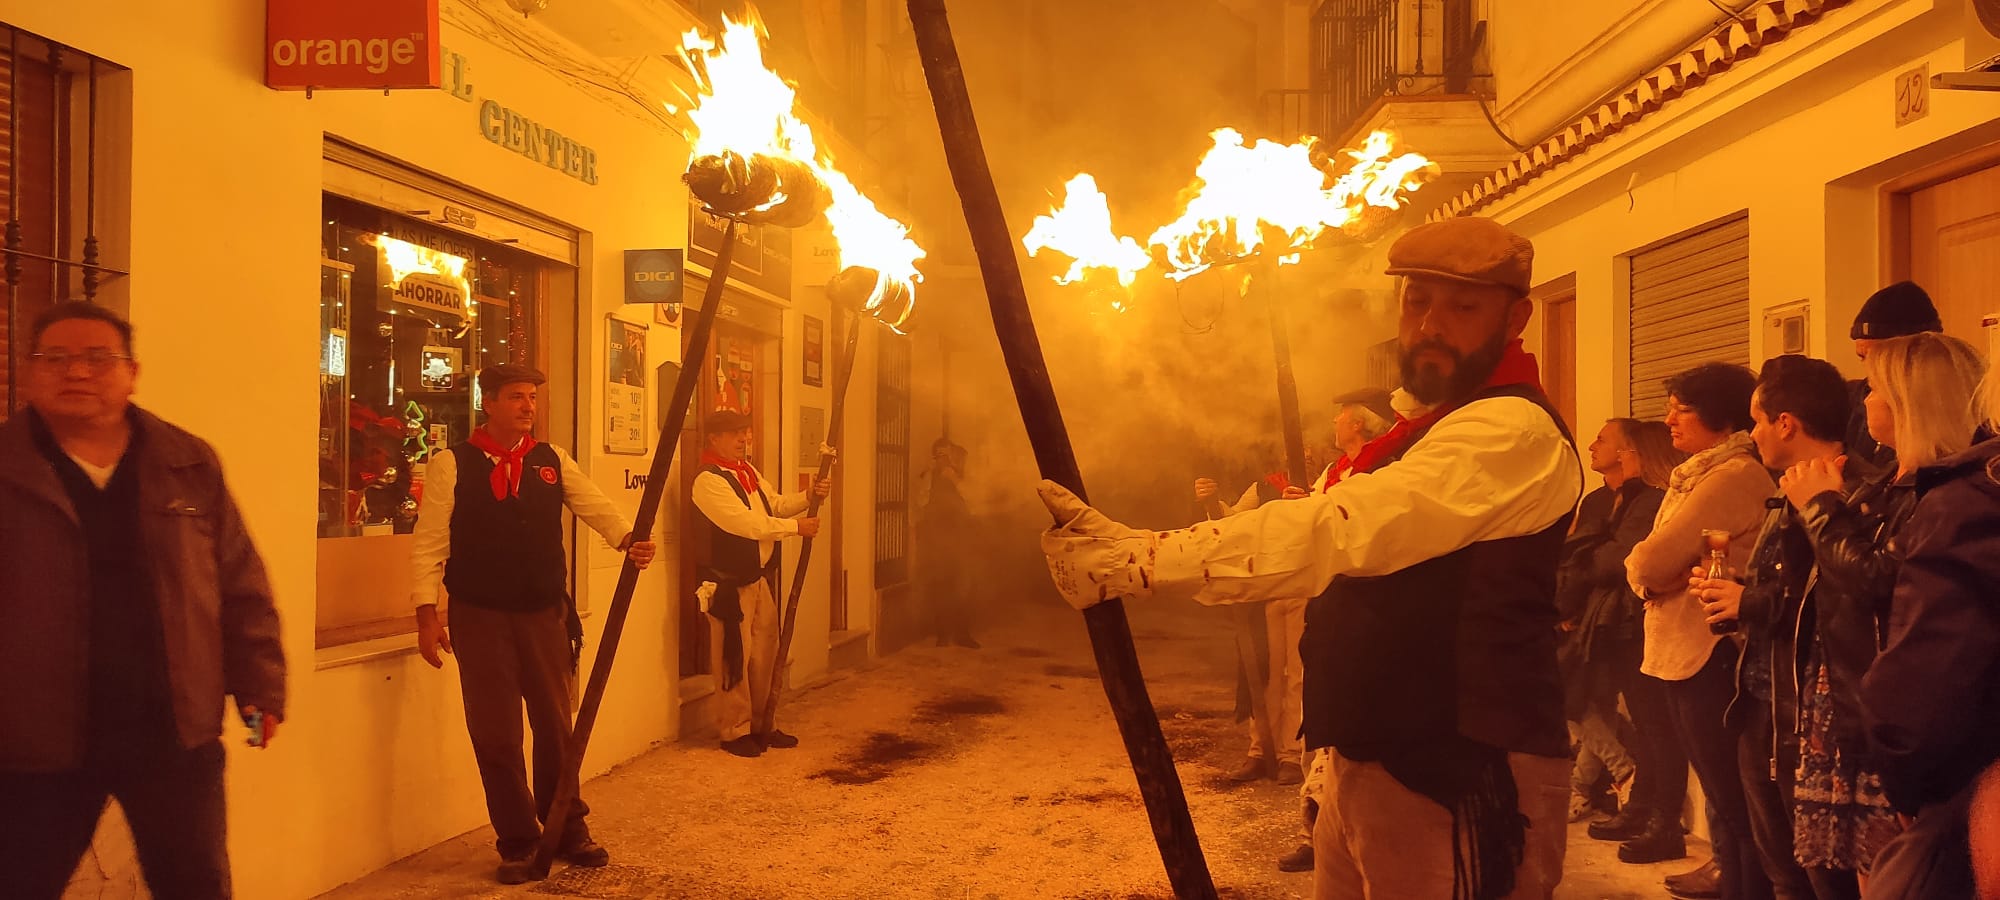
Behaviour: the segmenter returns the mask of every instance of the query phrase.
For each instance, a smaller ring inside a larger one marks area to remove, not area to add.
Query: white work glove
[[[1115,597],[1139,599],[1151,596],[1158,533],[1135,529],[1109,519],[1066,488],[1046,479],[1037,487],[1040,497],[1058,524],[1042,534],[1041,544],[1057,589],[1073,607],[1083,610]]]
[[[717,592],[718,586],[715,582],[703,581],[696,589],[695,594],[700,612],[704,614],[708,613],[711,607],[713,598]]]

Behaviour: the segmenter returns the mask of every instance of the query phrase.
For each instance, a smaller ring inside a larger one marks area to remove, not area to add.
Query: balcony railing
[[[1417,94],[1465,94],[1471,90],[1477,42],[1470,0],[1321,0],[1311,15],[1307,89],[1267,92],[1265,99],[1268,126],[1287,135],[1313,134],[1330,139],[1341,139],[1383,97]]]

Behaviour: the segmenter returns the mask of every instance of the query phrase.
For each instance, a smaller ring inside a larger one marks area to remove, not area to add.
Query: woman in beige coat
[[[1755,847],[1736,759],[1737,740],[1725,729],[1724,712],[1734,694],[1738,641],[1712,632],[1701,602],[1688,591],[1688,572],[1705,558],[1703,531],[1727,531],[1731,571],[1742,572],[1765,514],[1765,500],[1775,495],[1776,483],[1755,455],[1749,435],[1749,404],[1757,379],[1744,367],[1708,362],[1668,380],[1667,422],[1675,447],[1691,456],[1675,469],[1652,532],[1626,559],[1632,590],[1646,602],[1642,674],[1663,681],[1674,730],[1706,797],[1717,881],[1722,900],[1761,900],[1772,895]],[[1661,815],[1646,832],[1620,846],[1621,860],[1648,863],[1685,855],[1679,820],[1670,812]]]

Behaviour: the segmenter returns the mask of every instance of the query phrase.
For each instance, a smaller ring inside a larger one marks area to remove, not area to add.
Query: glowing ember
[[[758,23],[727,20],[719,39],[713,41],[692,30],[683,35],[683,54],[696,78],[698,93],[686,114],[695,127],[689,138],[694,168],[722,172],[730,185],[748,183],[759,174],[759,159],[774,160],[804,169],[824,192],[825,216],[838,248],[840,269],[859,268],[874,271],[876,281],[862,309],[896,327],[906,319],[920,276],[915,263],[926,254],[910,237],[908,226],[885,215],[836,168],[830,155],[816,146],[812,130],[797,114],[795,91],[764,63],[761,44],[762,28]],[[775,210],[791,198],[782,176],[755,210]]]
[[[1055,279],[1060,283],[1067,284],[1083,279],[1089,267],[1115,268],[1121,285],[1130,286],[1138,273],[1150,264],[1150,258],[1133,238],[1113,234],[1107,198],[1088,173],[1077,175],[1066,184],[1063,204],[1051,214],[1037,217],[1023,243],[1032,257],[1046,248],[1073,258],[1068,271]]]
[[[1437,167],[1418,153],[1396,154],[1391,134],[1380,131],[1370,133],[1359,148],[1331,156],[1322,152],[1315,137],[1285,146],[1266,139],[1250,144],[1234,129],[1224,128],[1212,133],[1214,144],[1198,165],[1181,215],[1149,236],[1150,261],[1135,256],[1136,242],[1116,235],[1110,225],[1107,200],[1087,173],[1070,180],[1063,206],[1037,219],[1025,242],[1031,254],[1046,248],[1072,257],[1072,267],[1056,281],[1070,284],[1091,269],[1113,270],[1126,285],[1147,262],[1159,264],[1170,279],[1183,280],[1210,268],[1262,253],[1277,254],[1281,264],[1298,262],[1298,251],[1309,248],[1328,231],[1358,231],[1368,208],[1396,209],[1405,197],[1437,174]]]

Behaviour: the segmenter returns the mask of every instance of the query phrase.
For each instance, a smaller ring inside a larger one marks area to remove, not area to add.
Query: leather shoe
[[[564,861],[574,866],[594,868],[607,866],[611,860],[607,850],[592,840],[586,838],[558,851],[558,856]]]
[[[747,734],[738,738],[720,742],[721,749],[739,757],[752,758],[759,756],[764,752],[763,744],[757,740],[756,736]]]
[[[504,860],[497,870],[496,878],[501,884],[512,885],[522,884],[537,879],[531,858]]]
[[[775,729],[758,737],[764,749],[790,749],[799,746],[799,739],[780,730]]]
[[[1246,783],[1272,777],[1272,760],[1265,757],[1248,757],[1239,768],[1227,774],[1228,780],[1239,783]]]
[[[1668,890],[1673,896],[1690,900],[1710,900],[1721,896],[1720,881],[1721,877],[1720,866],[1711,858],[1699,868],[1679,875],[1669,876],[1664,880]]]
[[[1301,767],[1297,764],[1286,760],[1278,765],[1275,777],[1276,782],[1281,785],[1297,785],[1303,782],[1303,772]]]
[[[1678,821],[1656,812],[1649,815],[1647,829],[1642,835],[1621,843],[1618,853],[1619,861],[1631,864],[1649,864],[1683,858],[1686,856],[1685,838]]]
[[[1629,806],[1607,820],[1590,824],[1587,829],[1588,836],[1594,840],[1623,842],[1637,838],[1645,832],[1649,823],[1650,811]]]
[[[1277,865],[1280,871],[1293,873],[1313,871],[1314,865],[1314,850],[1310,844],[1302,844],[1294,850],[1282,856],[1278,860]]]

